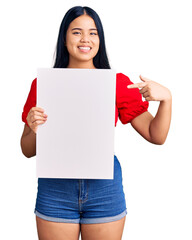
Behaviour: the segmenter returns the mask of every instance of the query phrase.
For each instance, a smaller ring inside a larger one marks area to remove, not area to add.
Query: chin
[[[94,56],[92,57],[85,57],[87,56],[78,58],[79,61],[89,61],[93,60]]]

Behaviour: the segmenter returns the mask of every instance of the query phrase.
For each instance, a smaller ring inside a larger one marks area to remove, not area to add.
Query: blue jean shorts
[[[73,223],[88,224],[103,223],[116,221],[124,217],[127,213],[126,202],[122,182],[122,173],[121,166],[116,156],[114,154],[114,179],[64,179],[42,178],[38,178],[38,190],[35,209],[36,216],[45,220],[54,222]]]

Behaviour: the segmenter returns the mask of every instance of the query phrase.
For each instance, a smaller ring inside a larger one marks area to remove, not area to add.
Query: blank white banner
[[[46,178],[62,178],[97,179],[113,179],[114,163],[114,142],[115,120],[116,79],[116,74],[114,70],[108,69],[67,69],[44,68],[38,69],[37,78],[37,106],[43,108],[48,117],[46,122],[38,127],[37,136],[37,149],[36,153],[37,169],[37,177]]]

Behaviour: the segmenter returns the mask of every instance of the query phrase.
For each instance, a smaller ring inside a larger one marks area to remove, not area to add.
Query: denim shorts
[[[36,216],[48,221],[70,223],[90,224],[111,222],[116,221],[124,217],[127,213],[126,202],[122,182],[122,172],[120,162],[114,154],[114,179],[64,179],[42,178],[38,178],[38,190],[35,209]]]

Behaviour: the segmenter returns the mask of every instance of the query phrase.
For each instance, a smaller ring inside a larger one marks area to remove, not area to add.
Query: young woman
[[[125,198],[123,190],[121,166],[116,156],[114,156],[114,180],[98,179],[58,179],[38,178],[38,191],[35,210],[38,234],[40,240],[62,240],[60,239],[74,240],[79,239],[80,230],[82,240],[120,240],[123,232],[127,211]],[[163,86],[155,82],[141,76],[142,83],[132,84],[128,77],[119,72],[116,79],[116,109],[115,127],[119,116],[122,123],[125,124],[130,122],[136,131],[148,141],[155,144],[163,144],[167,136],[171,119],[171,94],[169,90]],[[69,10],[64,17],[60,27],[57,45],[56,58],[54,68],[67,68],[106,69],[110,68],[105,48],[104,33],[100,19],[96,12],[90,8],[86,7],[74,7]],[[36,135],[38,126],[47,122],[48,118],[43,108],[36,106],[36,78],[32,83],[28,97],[23,110],[22,119],[25,123],[24,130],[21,139],[21,146],[23,154],[27,157],[31,157],[36,155]],[[148,101],[161,101],[155,118],[147,111],[148,107]],[[147,100],[142,102],[142,95]]]

